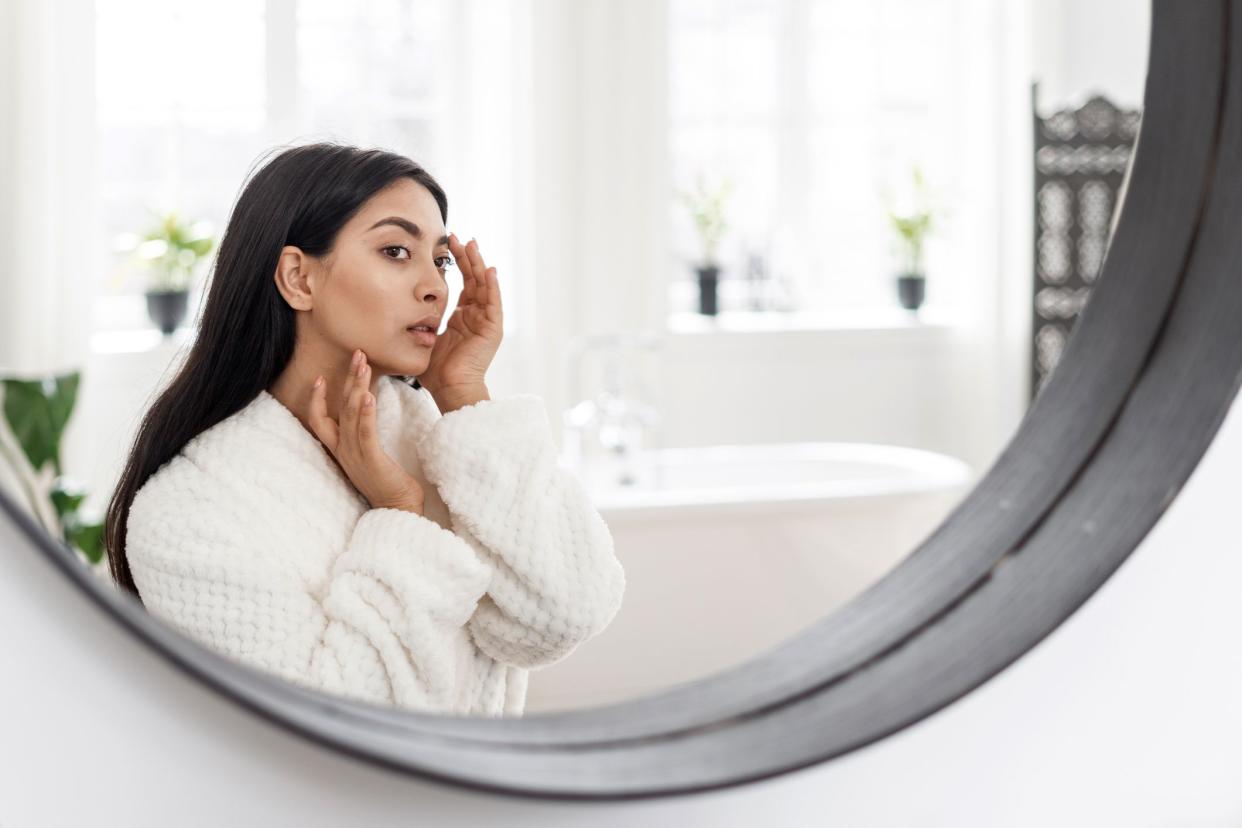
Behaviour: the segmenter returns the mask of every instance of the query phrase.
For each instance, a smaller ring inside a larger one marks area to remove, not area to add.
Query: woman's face
[[[438,205],[430,191],[412,179],[402,178],[377,193],[342,227],[331,253],[322,260],[313,260],[307,276],[314,303],[304,320],[312,337],[343,355],[346,361],[357,347],[366,353],[374,377],[387,374],[417,376],[426,369],[432,348],[407,329],[433,313],[438,319],[431,323],[433,332],[439,329],[448,298],[445,268],[452,259]]]

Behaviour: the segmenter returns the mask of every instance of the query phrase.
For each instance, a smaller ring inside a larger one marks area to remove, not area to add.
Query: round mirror
[[[561,797],[654,796],[745,782],[834,757],[926,717],[1005,668],[1075,611],[1134,548],[1196,464],[1233,390],[1200,391],[1193,416],[1161,421],[1159,412],[1199,375],[1183,359],[1214,346],[1202,370],[1237,370],[1220,325],[1204,323],[1232,245],[1212,183],[1233,172],[1217,150],[1229,141],[1225,3],[980,4],[962,1],[672,0],[640,4],[385,2],[345,4],[312,0],[205,6],[98,0],[76,36],[92,48],[49,117],[9,123],[14,148],[72,147],[60,164],[34,164],[5,199],[25,206],[3,237],[10,257],[0,317],[0,494],[14,544],[47,558],[125,629],[248,708],[349,753],[467,787]],[[90,230],[72,247],[55,231],[67,213]],[[86,128],[64,130],[72,101],[91,114]]]

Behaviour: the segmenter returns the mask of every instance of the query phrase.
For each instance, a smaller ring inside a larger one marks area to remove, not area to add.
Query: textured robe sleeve
[[[534,668],[555,663],[608,625],[620,607],[625,585],[624,571],[615,554],[612,536],[578,477],[558,464],[544,404],[536,394],[522,394],[483,401],[448,412],[436,420],[417,445],[422,467],[448,508],[454,532],[493,564],[492,580],[468,624],[477,647],[497,661],[520,668]]]
[[[440,713],[455,713],[463,682],[470,679],[460,641],[473,651],[464,629],[489,581],[491,567],[458,538],[433,520],[397,509],[371,509],[360,515],[325,584],[311,588],[285,558],[269,554],[245,527],[254,525],[254,515],[192,464],[175,457],[175,474],[156,487],[142,487],[132,504],[127,525],[127,558],[145,608],[196,640],[231,657],[310,688],[371,702]]]

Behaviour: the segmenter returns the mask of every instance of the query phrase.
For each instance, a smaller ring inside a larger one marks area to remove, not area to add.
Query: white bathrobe
[[[484,401],[441,415],[429,391],[383,376],[376,391],[379,440],[391,456],[424,485],[426,515],[370,506],[315,436],[286,407],[266,391],[231,416],[196,436],[139,488],[128,516],[126,551],[132,575],[148,611],[201,643],[237,660],[322,692],[428,712],[459,715],[514,716],[524,711],[529,670],[554,663],[605,628],[619,609],[626,581],[608,529],[575,474],[558,465],[544,403],[532,393]]]

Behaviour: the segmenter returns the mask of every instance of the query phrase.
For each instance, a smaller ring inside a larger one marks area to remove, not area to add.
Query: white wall
[[[1078,104],[1088,95],[1096,92],[1107,95],[1122,107],[1139,107],[1143,101],[1150,22],[1150,3],[1145,0],[1040,0],[1030,4],[1034,72],[1040,83],[1041,106],[1055,108],[1069,104]]]

